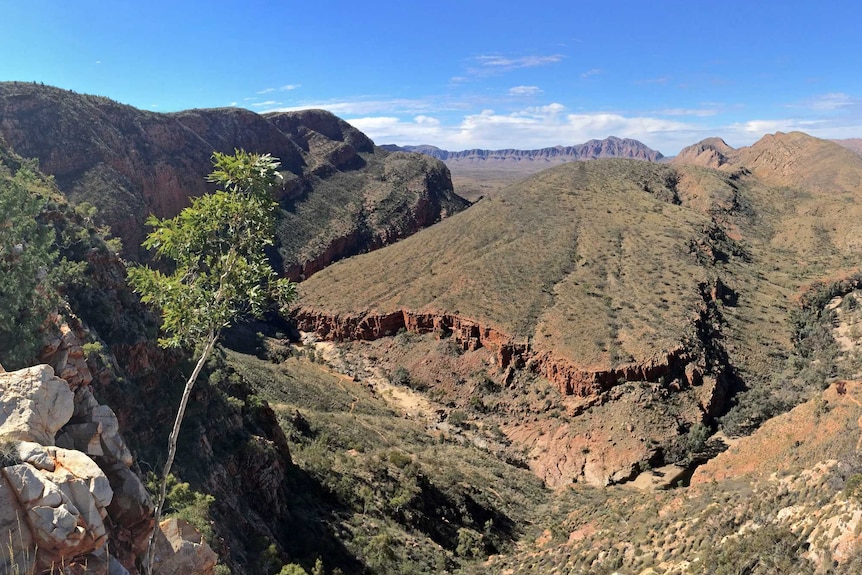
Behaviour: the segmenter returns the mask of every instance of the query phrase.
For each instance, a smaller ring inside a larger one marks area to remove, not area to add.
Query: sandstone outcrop
[[[156,547],[154,556],[153,571],[154,575],[212,575],[217,559],[216,555],[206,542],[202,539],[201,534],[185,521],[173,518],[161,522],[155,543]]]
[[[731,147],[721,138],[714,137],[702,140],[702,141],[682,149],[678,155],[674,158],[673,162],[677,164],[694,164],[714,168],[718,168],[731,161],[731,157],[737,151]]]
[[[114,494],[107,477],[94,461],[81,452],[54,446],[54,434],[73,414],[74,395],[64,381],[54,376],[52,367],[43,365],[3,375],[0,385],[4,416],[0,426],[0,438],[5,446],[5,465],[0,471],[4,480],[0,485],[0,535],[11,544],[2,546],[0,559],[13,568],[42,570],[82,555],[98,553],[107,540],[105,519]]]
[[[132,456],[119,432],[118,422],[110,408],[96,401],[88,384],[93,378],[85,364],[76,362],[81,346],[74,333],[66,324],[62,324],[60,341],[48,346],[46,353],[55,359],[57,368],[77,383],[72,384],[56,376],[51,365],[41,365],[0,375],[0,442],[3,448],[0,489],[0,537],[12,543],[1,546],[0,559],[10,568],[43,570],[55,565],[92,561],[107,568],[109,562],[102,550],[110,535],[112,557],[134,573],[135,559],[143,549],[152,527],[152,503],[139,478],[131,470]]]
[[[562,395],[586,397],[607,391],[621,382],[644,381],[657,381],[661,378],[680,377],[688,386],[699,386],[704,383],[703,368],[692,363],[694,359],[684,347],[680,346],[644,362],[598,368],[582,366],[546,351],[535,349],[527,342],[518,342],[508,334],[474,320],[445,313],[421,313],[403,310],[385,314],[355,314],[333,315],[300,307],[293,313],[298,330],[313,332],[324,338],[334,340],[372,340],[396,334],[400,330],[416,333],[438,333],[441,337],[452,335],[459,346],[466,351],[485,347],[495,354],[497,364],[502,370],[514,365],[519,368],[528,367],[555,384]],[[703,404],[705,413],[713,414],[723,401],[725,389],[724,384],[715,378],[709,378],[710,386],[704,388]]]
[[[31,441],[45,445],[54,445],[54,435],[72,416],[74,408],[74,396],[65,381],[55,376],[52,367],[43,365],[0,375],[0,387],[2,394],[0,402],[0,435],[10,440]]]

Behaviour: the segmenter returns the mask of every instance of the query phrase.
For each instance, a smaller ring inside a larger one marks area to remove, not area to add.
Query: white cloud
[[[537,86],[516,86],[508,89],[508,95],[513,96],[536,96],[544,92]]]
[[[555,55],[541,56],[534,55],[517,57],[508,57],[497,55],[481,55],[473,58],[479,65],[486,68],[490,68],[503,71],[508,70],[541,66],[561,62],[564,56],[558,54],[553,54]]]
[[[339,115],[396,114],[420,114],[447,108],[429,99],[369,99],[357,98],[352,100],[311,102],[294,106],[273,108],[266,111],[295,111],[309,109],[325,109],[335,114]],[[268,102],[269,105],[281,103]]]
[[[250,105],[255,108],[274,108],[282,103],[277,101],[271,100],[266,101],[254,103]]]
[[[583,114],[566,114],[564,105],[553,103],[546,106],[528,108],[507,114],[501,114],[489,109],[465,116],[456,124],[423,121],[424,116],[418,116],[411,121],[403,121],[394,116],[368,117],[347,120],[379,143],[416,144],[432,144],[448,150],[459,150],[477,148],[495,149],[508,148],[532,149],[581,143],[593,138],[600,139],[613,135],[638,139],[655,148],[662,143],[681,147],[698,140],[691,138],[697,127],[686,123],[658,118],[630,116],[607,113]]]
[[[555,102],[550,104],[542,106],[525,108],[523,111],[513,113],[512,116],[531,116],[536,117],[555,116],[566,110],[566,106]]]
[[[301,87],[301,84],[288,84],[277,88],[271,87],[266,88],[260,91],[256,92],[258,95],[262,95],[271,93],[279,91],[292,91],[297,89]]]
[[[613,111],[585,112],[570,109],[560,102],[509,109],[514,99],[500,98],[494,101],[478,97],[456,100],[438,96],[414,99],[366,97],[345,100],[315,101],[287,107],[274,100],[252,104],[256,111],[291,111],[315,108],[323,108],[343,117],[378,143],[409,144],[432,144],[448,150],[517,148],[532,149],[581,143],[591,139],[601,139],[612,135],[637,139],[667,155],[676,154],[682,148],[712,136],[722,137],[733,147],[749,145],[767,133],[800,130],[822,138],[858,137],[862,132],[862,115],[854,113],[854,107],[821,110],[819,114],[807,109],[796,118],[743,117],[745,106],[703,101],[690,108],[682,107],[639,112]],[[833,97],[821,101],[832,101],[836,107],[848,99]],[[529,92],[530,86],[514,86],[520,91]]]
[[[797,120],[791,119],[778,119],[776,120],[752,120],[730,124],[727,129],[742,134],[757,134],[762,135],[768,133],[773,133],[778,131],[787,132],[797,130],[799,125]]]
[[[819,95],[804,101],[799,104],[793,104],[787,107],[796,108],[803,108],[819,112],[843,110],[854,107],[862,106],[862,99],[856,98],[841,92],[837,92]]]
[[[594,68],[580,74],[580,77],[585,79],[593,76],[600,75],[604,73],[602,69]]]
[[[412,122],[404,121],[396,117],[382,116],[351,119],[347,121],[373,139],[377,144],[393,143],[405,145],[429,143],[443,141],[443,134],[450,130],[442,126],[438,120],[425,116],[416,116]]]
[[[656,113],[660,115],[669,116],[686,116],[707,117],[716,115],[720,111],[716,108],[669,108],[660,110]]]

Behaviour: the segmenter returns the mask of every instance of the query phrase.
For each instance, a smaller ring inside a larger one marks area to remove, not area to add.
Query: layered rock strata
[[[470,205],[454,193],[448,169],[442,162],[419,154],[391,153],[378,147],[356,128],[326,111],[316,110],[261,115],[238,108],[195,110],[166,114],[143,111],[103,98],[28,83],[0,82],[0,136],[21,156],[38,159],[41,171],[53,176],[61,192],[77,204],[88,202],[99,209],[98,220],[124,241],[124,257],[137,261],[149,256],[140,246],[147,231],[147,216],[173,217],[194,198],[213,189],[207,182],[213,151],[231,153],[236,149],[270,154],[280,159],[284,186],[275,192],[283,212],[277,236],[278,256],[273,258],[291,278],[306,277],[332,261],[381,247]]]
[[[527,367],[543,376],[554,384],[561,394],[588,397],[607,391],[621,382],[657,381],[661,378],[679,377],[689,386],[705,385],[703,389],[708,391],[701,401],[701,408],[710,416],[714,415],[724,394],[724,381],[704,374],[705,367],[696,363],[691,353],[682,345],[646,361],[604,368],[588,368],[546,351],[534,349],[528,341],[518,341],[499,330],[474,320],[447,313],[422,313],[403,310],[381,314],[353,314],[335,315],[299,308],[294,315],[298,330],[313,332],[324,338],[334,340],[372,340],[396,334],[400,330],[416,333],[437,333],[442,337],[451,335],[463,350],[487,349],[493,352],[500,369]]]

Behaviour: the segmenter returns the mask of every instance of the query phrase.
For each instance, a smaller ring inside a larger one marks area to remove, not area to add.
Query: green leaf
[[[275,205],[269,194],[278,179],[278,161],[268,155],[250,154],[239,150],[232,156],[217,153],[213,155],[214,170],[209,179],[221,185],[224,189],[192,200],[191,205],[171,219],[148,218],[147,223],[154,228],[143,243],[144,247],[154,251],[157,258],[171,262],[174,272],[170,276],[143,266],[130,269],[129,281],[145,302],[161,310],[165,335],[160,341],[163,346],[192,347],[200,345],[209,333],[218,333],[244,315],[260,316],[273,301],[283,309],[296,297],[295,285],[284,279],[277,280],[263,249],[274,244]]]

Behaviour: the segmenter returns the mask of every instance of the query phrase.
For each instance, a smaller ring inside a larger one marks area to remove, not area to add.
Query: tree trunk
[[[159,524],[166,496],[166,486],[168,478],[176,453],[177,442],[180,429],[191,392],[194,385],[205,362],[215,345],[218,335],[213,331],[209,332],[206,345],[192,373],[186,383],[177,414],[169,439],[168,448],[168,457],[164,466],[160,483],[160,491],[154,516],[154,529],[149,542],[148,550],[145,557],[144,568],[145,574],[152,575],[156,535],[159,529]]]

